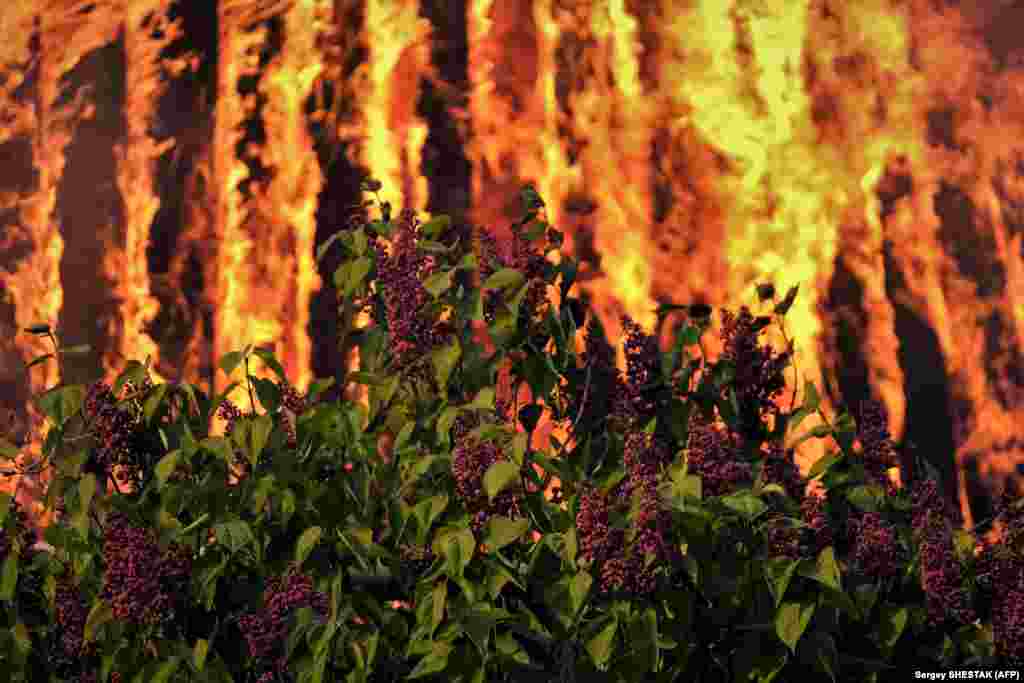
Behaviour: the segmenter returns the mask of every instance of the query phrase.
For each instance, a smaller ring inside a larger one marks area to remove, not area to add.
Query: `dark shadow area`
[[[927,323],[901,301],[901,293],[905,292],[905,280],[891,253],[891,247],[887,242],[884,248],[887,296],[893,303],[896,336],[900,339],[899,360],[904,373],[904,393],[907,402],[904,441],[914,455],[925,460],[935,467],[942,479],[942,488],[951,512],[958,523],[962,523],[958,486],[958,473],[955,461],[955,444],[950,399],[951,391],[937,337]],[[918,480],[924,473],[915,471]]]
[[[59,319],[62,346],[90,344],[92,353],[67,357],[65,366],[67,383],[86,383],[96,380],[101,374],[100,360],[108,351],[111,341],[107,333],[108,326],[117,327],[118,303],[113,297],[109,279],[103,274],[103,262],[109,250],[123,248],[124,217],[120,193],[116,183],[116,165],[113,147],[124,139],[124,70],[123,35],[113,42],[89,53],[62,78],[62,94],[56,106],[66,105],[83,88],[89,92],[84,98],[94,106],[93,117],[79,118],[73,139],[66,149],[66,164],[58,186],[55,212],[65,244],[60,268],[65,300]]]

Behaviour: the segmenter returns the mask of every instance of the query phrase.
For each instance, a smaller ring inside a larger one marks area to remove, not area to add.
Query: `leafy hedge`
[[[56,386],[35,399],[52,426],[43,454],[57,467],[45,500],[60,517],[42,536],[51,549],[42,550],[16,503],[0,495],[3,619],[0,654],[11,681],[342,681],[360,683],[425,679],[463,681],[785,681],[808,675],[835,681],[905,680],[906,670],[1019,667],[1024,653],[1024,558],[1021,503],[1004,500],[999,513],[1009,530],[999,545],[987,546],[952,525],[933,478],[896,488],[885,475],[896,459],[882,409],[874,403],[828,418],[808,381],[801,406],[776,407],[794,347],[778,351],[759,342],[766,326],[783,320],[797,289],[778,300],[771,284],[757,288],[764,314],[722,311],[724,352],[711,364],[701,350],[712,312],[707,306],[663,306],[658,325],[681,315],[670,351],[625,317],[627,372],[615,368],[615,352],[585,301],[568,297],[578,266],[565,255],[555,267],[538,248],[557,249],[563,237],[546,222],[542,200],[528,187],[510,250],[441,216],[422,225],[411,211],[392,219],[386,202],[372,221],[367,211],[318,250],[341,249],[344,261],[334,274],[345,335],[341,352],[358,345],[363,369],[347,378],[368,386],[369,405],[321,399],[331,381],[316,381],[305,396],[293,389],[272,353],[252,346],[220,359],[225,374],[245,365],[246,409],[226,399],[237,382],[215,397],[187,383],[154,384],[144,364],[132,361],[113,384]],[[836,447],[808,472],[824,493],[811,493],[793,460],[793,447],[809,437],[830,440]],[[572,434],[572,449],[552,437],[548,449],[528,447],[544,409]],[[530,388],[533,400],[522,407],[496,397],[500,367]],[[473,342],[473,321],[483,321],[495,346],[491,354]],[[277,374],[277,382],[251,376],[250,363],[259,360]],[[348,330],[357,311],[369,310],[374,324],[362,331]],[[801,419],[816,412],[825,424],[797,437]],[[225,436],[210,435],[215,414],[228,421]],[[556,281],[562,293],[557,308],[545,294]],[[585,352],[576,354],[576,331],[585,330]],[[58,343],[48,325],[29,329]],[[17,448],[0,441],[3,456],[14,458]]]

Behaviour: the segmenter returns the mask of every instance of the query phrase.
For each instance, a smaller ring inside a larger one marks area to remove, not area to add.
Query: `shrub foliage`
[[[901,681],[907,669],[1019,667],[1024,655],[1024,514],[1018,501],[1003,500],[1004,540],[990,546],[952,525],[932,478],[892,485],[885,473],[896,461],[883,410],[874,402],[829,418],[808,381],[801,406],[780,407],[794,348],[775,350],[760,339],[767,326],[783,322],[797,289],[778,300],[771,284],[758,287],[760,313],[722,311],[724,353],[713,363],[701,351],[712,310],[702,305],[660,307],[657,317],[683,316],[668,352],[629,318],[623,318],[626,373],[616,369],[614,349],[585,301],[568,296],[578,268],[566,255],[555,266],[545,258],[563,239],[546,221],[542,199],[527,187],[514,239],[503,254],[492,236],[453,226],[443,215],[422,224],[413,213],[364,215],[321,247],[344,252],[335,276],[342,316],[368,309],[373,325],[344,334],[342,348],[358,345],[363,368],[347,378],[368,387],[368,405],[321,398],[330,380],[315,381],[304,396],[290,385],[273,353],[253,347],[224,355],[219,366],[227,374],[244,365],[246,406],[209,393],[187,383],[155,384],[142,363],[131,361],[113,384],[57,385],[35,399],[52,426],[43,453],[56,467],[45,501],[60,517],[38,540],[15,501],[0,495],[3,619],[0,658],[12,681],[383,682],[417,679],[464,681],[749,681],[794,680],[810,671],[834,681]],[[803,478],[792,459],[795,445],[808,438],[824,439],[834,446]],[[530,448],[543,412],[567,428],[571,441]],[[526,406],[495,395],[500,368],[531,392]],[[474,342],[474,324],[485,326],[495,346],[490,354]],[[250,363],[259,361],[276,373],[278,381],[252,377]],[[814,412],[825,424],[800,434],[801,420]],[[228,421],[224,435],[211,433],[214,415]],[[28,329],[59,344],[46,324]],[[546,298],[549,285],[560,288],[558,305]],[[18,449],[2,441],[3,456],[13,458]]]

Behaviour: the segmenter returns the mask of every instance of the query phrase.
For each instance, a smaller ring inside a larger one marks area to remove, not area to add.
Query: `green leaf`
[[[84,538],[88,538],[89,520],[89,510],[92,498],[97,488],[97,481],[95,475],[90,473],[80,479],[77,486],[78,492],[79,506],[77,514],[75,514],[72,524]]]
[[[282,524],[286,526],[294,513],[296,509],[296,495],[290,486],[283,493],[280,503]]]
[[[613,618],[609,618],[606,624],[597,631],[595,635],[590,638],[586,641],[585,646],[593,661],[596,667],[600,671],[606,671],[608,663],[612,653],[618,624],[617,620]]]
[[[300,566],[305,562],[313,548],[316,546],[322,534],[322,528],[319,526],[313,526],[304,531],[297,541],[295,551],[295,562]]]
[[[790,601],[782,604],[777,610],[775,620],[775,627],[776,633],[782,642],[789,648],[791,652],[795,652],[795,648],[810,621],[816,606],[814,601]]]
[[[511,519],[501,515],[494,515],[488,520],[484,542],[489,548],[496,550],[500,549],[519,539],[530,527],[529,519],[525,518]]]
[[[840,571],[835,559],[834,546],[826,546],[819,554],[813,566],[810,566],[810,559],[800,562],[800,574],[837,591],[843,591],[840,582]]]
[[[206,658],[209,648],[209,641],[205,639],[198,639],[193,648],[193,663],[196,670],[202,672],[204,668]]]
[[[891,649],[900,638],[908,622],[909,613],[905,607],[889,604],[880,607],[879,638],[880,644],[885,651]]]
[[[570,584],[569,593],[573,616],[579,611],[588,595],[593,582],[593,578],[589,571],[582,571],[577,573]]]
[[[242,520],[236,520],[228,522],[219,523],[214,526],[214,531],[217,543],[228,548],[232,554],[237,553],[241,549],[255,542],[256,539],[248,523]]]
[[[10,493],[0,491],[0,526],[2,526],[6,520],[10,509],[13,498]]]
[[[794,561],[784,557],[768,558],[764,564],[765,579],[774,598],[776,608],[780,605],[784,597],[787,588],[800,563],[799,559]]]
[[[166,384],[160,384],[155,386],[154,390],[145,400],[143,407],[143,416],[148,425],[152,418],[167,392],[170,387]]]
[[[269,415],[260,415],[252,418],[244,418],[238,422],[231,436],[231,440],[244,452],[248,460],[253,467],[257,465],[259,457],[267,442],[274,423]]]
[[[447,253],[455,251],[458,245],[459,241],[458,239],[450,246],[446,246],[442,243],[430,240],[420,240],[417,245],[420,250],[430,253]]]
[[[103,624],[113,619],[113,611],[109,604],[105,601],[101,599],[97,599],[93,605],[87,618],[84,629],[83,638],[85,642],[94,642],[96,629]]]
[[[26,370],[30,369],[36,365],[43,363],[50,359],[56,358],[56,355],[53,353],[47,353],[36,357],[25,366]]]
[[[414,508],[414,515],[419,523],[421,532],[424,538],[436,519],[447,507],[449,500],[448,496],[444,495],[437,495],[425,500],[418,502]]]
[[[372,268],[372,259],[366,256],[361,256],[350,263],[344,283],[340,285],[343,295],[348,296],[352,294],[364,281],[366,276]]]
[[[814,427],[807,433],[803,435],[790,445],[789,448],[794,448],[804,442],[812,438],[826,438],[832,434],[832,429],[827,425],[822,424]]]
[[[230,377],[236,368],[244,361],[245,356],[246,355],[239,351],[234,351],[223,354],[218,363],[218,367],[228,376]]]
[[[0,436],[0,459],[9,460],[16,458],[21,451],[21,449]]]
[[[25,624],[19,618],[13,630],[14,641],[19,653],[24,657],[31,651],[31,637]]]
[[[155,467],[155,471],[158,490],[164,486],[170,475],[176,468],[182,454],[181,449],[176,449],[161,458]]]
[[[485,387],[480,390],[475,397],[472,403],[467,406],[468,408],[489,410],[494,408],[496,395],[494,387]]]
[[[803,405],[804,409],[810,412],[816,412],[820,405],[820,397],[817,391],[816,387],[812,381],[808,380],[805,383],[804,391],[805,395]]]
[[[408,443],[410,437],[416,425],[414,421],[407,421],[402,427],[395,439],[393,446],[393,451],[397,453]]]
[[[430,633],[432,638],[434,633],[443,620],[448,592],[447,589],[448,583],[446,579],[442,579],[434,587],[432,595],[432,604],[431,627]]]
[[[808,480],[814,479],[824,473],[827,469],[840,460],[843,456],[842,452],[834,451],[823,456],[817,460],[809,471],[807,477]]]
[[[155,675],[151,678],[151,683],[166,683],[170,678],[173,673],[177,670],[180,663],[179,657],[174,656],[162,664]]]
[[[972,533],[963,529],[956,529],[953,533],[954,548],[958,559],[962,562],[966,562],[974,557],[974,550],[976,542]]]
[[[66,421],[79,412],[84,401],[86,391],[84,385],[67,385],[69,386],[58,387],[47,391],[35,398],[35,402],[52,423],[57,426],[63,425]]]
[[[433,297],[436,300],[446,291],[452,287],[452,271],[440,271],[431,275],[424,280],[423,286]]]
[[[16,587],[19,569],[18,564],[18,554],[10,552],[4,560],[2,582],[0,582],[0,600],[7,601],[13,600],[14,594]]]
[[[756,496],[747,491],[741,491],[721,498],[721,502],[727,507],[743,516],[747,521],[751,521],[767,510],[768,506]]]
[[[446,444],[449,437],[450,429],[463,409],[456,406],[447,406],[442,412],[437,421],[437,433],[440,439]]]
[[[461,578],[465,568],[472,559],[476,546],[476,542],[471,530],[450,528],[447,532],[440,532],[432,544],[432,550],[438,555],[445,557],[449,573],[452,578]]]
[[[460,357],[462,352],[457,337],[452,344],[436,349],[431,352],[431,360],[435,373],[437,385],[442,392],[446,390],[450,376]]]
[[[516,290],[525,283],[525,276],[517,270],[510,268],[503,268],[492,274],[483,284],[482,288],[484,291],[497,289]]]
[[[846,496],[850,503],[862,511],[873,512],[878,512],[880,509],[885,496],[884,490],[875,485],[857,485],[848,490]]]
[[[281,381],[287,381],[287,377],[283,367],[271,350],[262,348],[254,348],[253,354],[262,360],[275,374]]]
[[[515,463],[505,460],[497,462],[490,466],[484,476],[483,482],[485,491],[492,502],[497,494],[519,480],[520,473],[520,469]]]
[[[431,237],[436,237],[440,235],[450,227],[451,223],[451,218],[447,215],[442,214],[432,218],[420,227],[420,231],[425,235]]]
[[[425,677],[442,671],[447,667],[449,655],[453,648],[453,644],[442,641],[433,643],[432,651],[423,658],[409,675],[406,680]]]
[[[513,438],[511,446],[511,453],[512,461],[518,466],[522,466],[529,443],[529,435],[523,432],[518,432]]]

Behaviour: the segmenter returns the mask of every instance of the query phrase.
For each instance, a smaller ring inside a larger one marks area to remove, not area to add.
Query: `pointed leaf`
[[[322,528],[319,526],[313,526],[305,530],[297,541],[295,552],[295,561],[298,565],[302,565],[318,542],[322,534]]]
[[[205,639],[198,639],[193,648],[193,663],[197,671],[203,671],[207,654],[209,649],[209,641]]]
[[[836,560],[833,546],[828,546],[820,552],[812,567],[809,560],[801,562],[800,575],[817,581],[828,587],[842,592],[840,581],[840,571]]]
[[[442,579],[434,587],[432,595],[432,607],[431,636],[434,633],[443,620],[447,597],[447,589],[448,583],[446,579]]]
[[[810,600],[800,602],[785,602],[778,608],[775,619],[776,634],[789,649],[794,653],[796,645],[808,625],[815,610],[816,604]]]
[[[767,559],[764,565],[766,581],[774,598],[776,608],[781,604],[790,581],[801,561],[780,557]]]
[[[87,642],[94,642],[96,629],[101,625],[113,619],[113,611],[109,604],[102,599],[98,599],[93,605],[87,618],[83,634],[83,639]]]
[[[886,604],[881,607],[880,612],[879,637],[881,646],[886,649],[893,647],[899,639],[903,632],[908,622],[908,618],[909,614],[907,608],[896,605]]]
[[[423,286],[433,297],[436,300],[446,291],[452,287],[452,271],[440,271],[431,275],[424,280]]]
[[[593,578],[589,571],[582,571],[577,573],[570,584],[570,588],[569,592],[573,614],[574,615],[578,612],[587,596],[593,583]]]
[[[488,496],[489,500],[493,501],[494,497],[500,492],[519,480],[520,474],[520,468],[512,462],[505,460],[497,462],[490,466],[484,476],[484,489]]]
[[[593,661],[597,669],[601,671],[606,671],[608,663],[612,653],[618,624],[617,620],[613,618],[584,644]]]
[[[446,389],[450,375],[457,364],[462,352],[457,338],[453,343],[439,348],[431,352],[431,360],[435,373],[435,377],[438,386],[443,393]]]
[[[496,289],[518,289],[525,281],[525,277],[517,270],[509,268],[503,268],[494,273],[484,282],[482,287],[485,291]]]
[[[167,481],[170,475],[176,468],[182,454],[181,449],[176,449],[161,458],[155,467],[155,471],[158,488],[162,488]]]
[[[486,534],[483,542],[491,549],[498,550],[521,538],[530,526],[530,521],[526,518],[511,519],[501,515],[494,515],[487,521]]]

